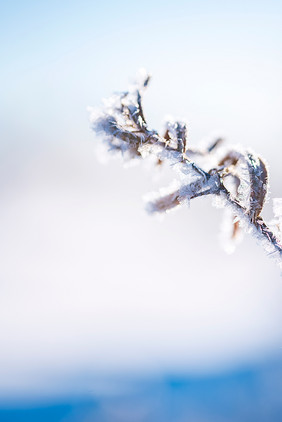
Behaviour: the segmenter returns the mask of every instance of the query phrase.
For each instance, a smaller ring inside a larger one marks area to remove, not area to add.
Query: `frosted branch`
[[[151,77],[143,72],[138,83],[134,84],[128,91],[114,95],[106,101],[103,109],[91,113],[92,129],[102,136],[111,153],[121,152],[125,159],[134,160],[140,160],[152,155],[156,157],[156,164],[167,162],[171,164],[178,174],[178,181],[173,189],[169,188],[153,196],[146,207],[153,213],[164,213],[183,204],[199,196],[212,195],[217,199],[216,204],[221,206],[228,207],[234,217],[232,222],[231,239],[235,240],[241,228],[255,236],[269,254],[276,257],[281,266],[282,251],[281,238],[282,201],[277,199],[274,206],[275,218],[271,224],[267,224],[261,216],[267,195],[268,189],[268,171],[263,159],[255,153],[238,146],[233,147],[228,150],[225,146],[222,138],[216,138],[205,148],[198,148],[189,144],[188,139],[188,127],[185,122],[172,119],[166,123],[164,134],[160,135],[157,131],[149,128],[144,113],[142,105],[142,97]]]

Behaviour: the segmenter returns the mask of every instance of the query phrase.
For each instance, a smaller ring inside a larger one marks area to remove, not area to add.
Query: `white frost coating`
[[[278,221],[282,221],[282,198],[274,198],[273,201],[273,207],[274,217],[278,219],[280,220]]]
[[[272,222],[273,225],[276,232],[276,234],[280,240],[281,242],[282,238],[282,198],[274,198],[273,201],[273,207],[274,219]]]
[[[248,168],[246,161],[241,157],[238,162],[238,167],[237,171],[238,175],[240,178],[240,184],[238,188],[238,197],[240,201],[241,204],[247,209],[249,209],[250,195],[250,179],[249,175]]]

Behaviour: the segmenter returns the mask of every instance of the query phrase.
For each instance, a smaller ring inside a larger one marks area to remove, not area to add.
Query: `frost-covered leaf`
[[[247,164],[249,173],[250,181],[250,189],[249,212],[252,224],[256,221],[260,214],[263,208],[265,201],[267,193],[268,185],[268,172],[265,164],[261,158],[248,151],[245,157]]]
[[[162,189],[159,193],[153,194],[147,198],[148,202],[147,209],[148,211],[153,213],[158,212],[166,212],[180,205],[185,204],[189,204],[189,201],[193,198],[208,194],[213,192],[209,182],[201,178],[197,178],[193,183],[180,185],[174,182],[174,184],[169,186],[167,189]]]
[[[254,223],[260,215],[264,205],[267,193],[268,185],[268,174],[266,166],[262,159],[254,153],[248,151],[244,152],[240,148],[237,150],[235,149],[228,152],[220,161],[218,165],[223,178],[228,177],[226,183],[233,180],[234,185],[235,195],[233,194],[247,210],[250,216],[251,222]],[[228,188],[232,193],[232,186],[228,186]]]
[[[179,197],[180,197],[180,191],[178,190],[173,191],[173,192],[165,194],[156,194],[154,200],[151,195],[151,201],[150,199],[147,203],[146,208],[149,213],[160,213],[167,212],[181,204]]]

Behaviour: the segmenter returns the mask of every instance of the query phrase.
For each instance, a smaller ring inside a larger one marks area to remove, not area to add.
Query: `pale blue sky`
[[[157,125],[165,113],[184,114],[194,120],[195,137],[202,137],[207,130],[225,129],[230,135],[241,136],[245,130],[244,117],[250,115],[249,126],[254,126],[254,116],[260,120],[266,115],[270,125],[275,126],[272,117],[277,121],[281,107],[282,27],[282,6],[280,1],[235,1],[116,2],[76,1],[48,2],[2,2],[1,19],[1,70],[3,83],[2,92],[2,103],[7,121],[19,109],[29,114],[36,126],[38,113],[44,112],[54,121],[52,112],[67,118],[72,114],[72,124],[79,124],[81,118],[77,114],[86,105],[95,105],[101,97],[107,95],[114,89],[122,89],[140,66],[146,67],[153,73],[155,80],[152,88],[157,96],[166,95],[169,106],[162,101],[162,107],[153,108]],[[244,128],[234,133],[234,123],[228,121],[235,112]],[[196,119],[201,113],[209,114],[204,124]],[[249,135],[256,137],[260,134],[254,130]],[[50,133],[49,142],[55,134]],[[274,126],[274,137],[278,129]],[[206,123],[208,127],[199,128]]]

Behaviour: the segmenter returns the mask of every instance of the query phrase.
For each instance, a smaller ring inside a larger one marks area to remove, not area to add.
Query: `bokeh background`
[[[167,183],[166,173],[158,181],[145,164],[125,169],[118,159],[102,165],[94,154],[97,139],[90,128],[87,106],[100,106],[102,98],[126,88],[140,67],[146,68],[154,75],[143,104],[151,127],[162,129],[166,114],[188,118],[191,144],[220,133],[231,143],[240,143],[253,149],[265,157],[270,167],[271,197],[281,197],[282,21],[282,5],[279,0],[195,1],[47,1],[0,1],[1,64],[0,251],[0,421],[6,421],[206,421],[282,421],[282,285],[279,270],[252,238],[247,236],[233,255],[225,255],[218,238],[223,212],[212,207],[208,198],[195,200],[190,207],[170,214],[161,222],[145,213],[142,195]],[[264,215],[271,218],[271,201]]]

